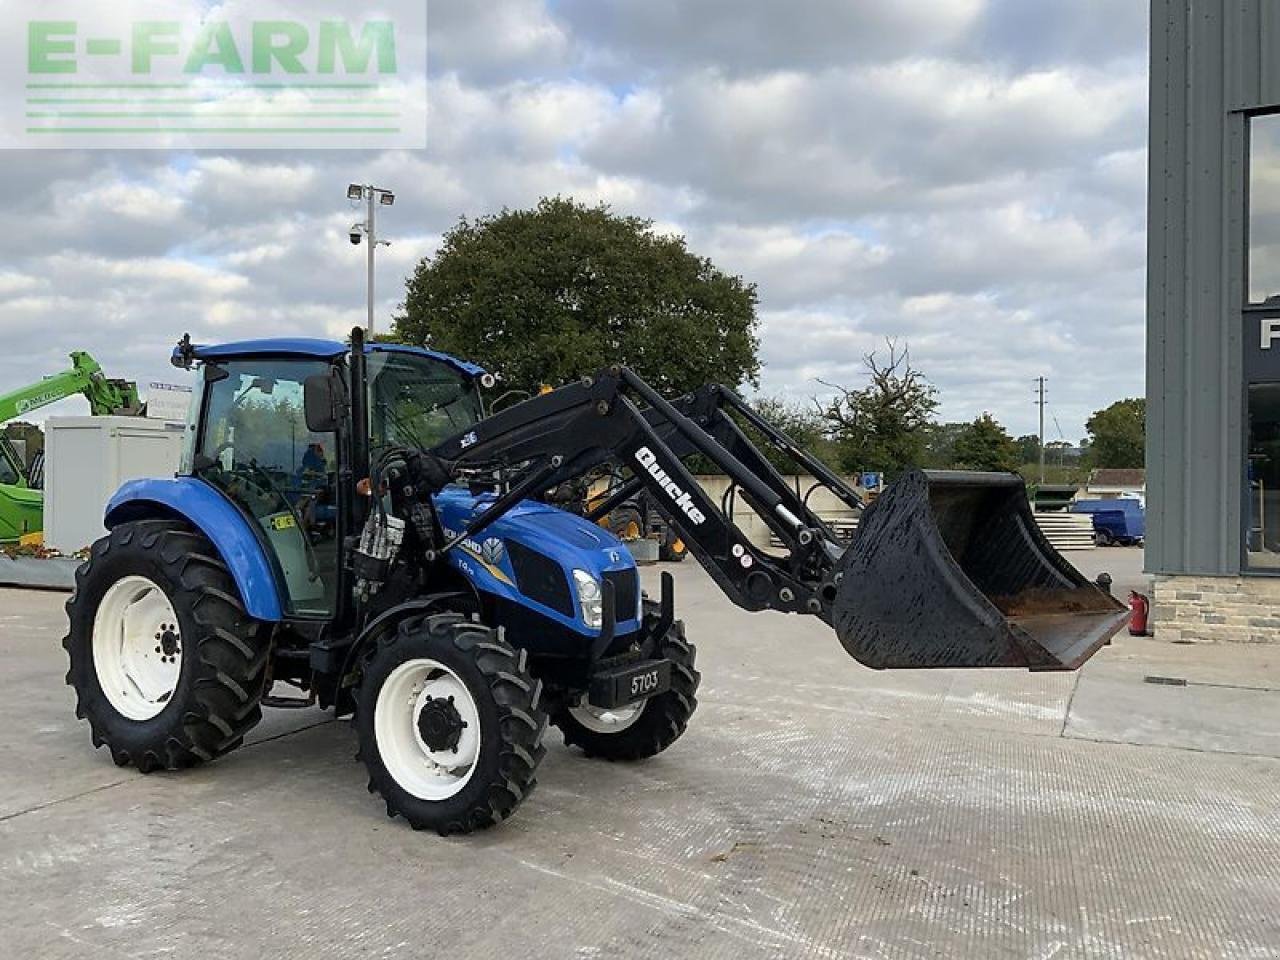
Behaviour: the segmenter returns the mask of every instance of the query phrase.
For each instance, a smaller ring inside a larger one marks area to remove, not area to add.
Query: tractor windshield
[[[387,447],[395,445],[426,449],[472,425],[482,417],[481,399],[474,380],[449,364],[430,357],[397,351],[374,351],[368,355],[368,375],[370,395],[370,446],[375,455]]]

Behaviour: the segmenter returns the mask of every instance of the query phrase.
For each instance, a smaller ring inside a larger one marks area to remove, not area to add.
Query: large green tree
[[[1096,411],[1085,424],[1089,434],[1089,457],[1091,466],[1105,468],[1139,468],[1144,466],[1145,442],[1145,398],[1129,398],[1114,403],[1102,410]]]
[[[966,426],[957,437],[954,446],[955,466],[969,470],[1015,472],[1021,464],[1020,449],[1002,425],[987,412],[983,413]]]
[[[834,385],[838,395],[829,400],[819,402],[819,408],[838,451],[839,466],[848,471],[883,471],[891,477],[923,462],[931,415],[938,405],[936,388],[917,370],[911,366],[908,348],[889,340],[887,359],[880,359],[874,351],[863,358],[869,377],[868,385],[858,390]]]
[[[606,205],[590,206],[560,197],[542,199],[534,209],[507,211],[473,220],[463,219],[445,235],[437,255],[423,259],[409,280],[402,314],[396,319],[394,338],[466,357],[500,375],[508,388],[536,391],[540,384],[558,385],[614,364],[629,365],[664,394],[683,393],[711,380],[735,386],[756,381],[759,368],[755,285],[717,269],[710,261],[689,251],[684,238],[655,231],[651,220],[614,214]]]

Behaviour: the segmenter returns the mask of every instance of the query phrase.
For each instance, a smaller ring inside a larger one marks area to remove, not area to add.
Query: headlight
[[[603,621],[603,608],[601,587],[599,581],[584,570],[574,569],[572,574],[577,594],[580,611],[583,620],[588,627],[597,629],[601,628]]]

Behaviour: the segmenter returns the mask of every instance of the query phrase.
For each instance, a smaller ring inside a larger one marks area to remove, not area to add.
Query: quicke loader
[[[626,368],[610,369],[485,417],[481,392],[493,379],[476,365],[425,349],[366,342],[356,329],[350,345],[320,340],[261,340],[215,346],[177,345],[174,364],[201,372],[182,467],[175,479],[131,481],[107,505],[108,535],[93,545],[69,604],[69,681],[96,745],[144,772],[207,762],[236,748],[267,706],[320,706],[353,717],[370,788],[414,827],[464,833],[503,821],[533,789],[548,724],[590,756],[635,761],[664,751],[684,732],[696,705],[695,650],[676,615],[671,576],[663,574],[660,597],[647,598],[625,545],[599,525],[546,504],[547,492],[605,466],[624,477],[595,514],[646,491],[729,599],[742,608],[813,616],[830,625],[851,657],[872,668],[979,667],[1076,669],[1124,623],[1122,606],[1075,571],[1040,535],[1017,476],[975,473],[907,473],[866,509],[847,550],[770,464],[739,424],[783,451],[851,505],[856,494],[725,388],[710,386],[670,403]],[[682,462],[696,453],[712,461],[784,545],[781,552],[761,551],[734,525],[732,505],[710,500]],[[297,696],[272,696],[280,682],[297,690]]]

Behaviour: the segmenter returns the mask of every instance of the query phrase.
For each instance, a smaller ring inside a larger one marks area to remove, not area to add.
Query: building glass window
[[[1280,572],[1280,383],[1251,384],[1248,393],[1248,441],[1247,482],[1248,486],[1246,546],[1249,569]]]
[[[1280,305],[1280,114],[1254,117],[1250,123],[1249,242],[1248,268],[1250,304]]]

